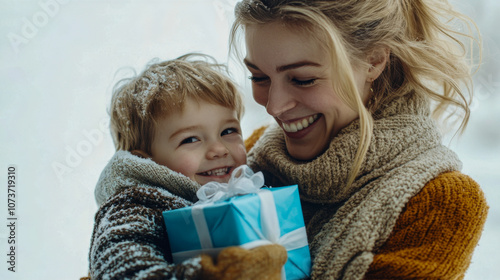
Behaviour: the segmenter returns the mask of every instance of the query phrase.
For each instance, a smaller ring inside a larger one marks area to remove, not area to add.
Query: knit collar
[[[174,195],[179,196],[189,201],[193,201],[196,195],[196,192],[200,185],[187,177],[164,166],[160,165],[149,159],[145,159],[134,155],[127,151],[117,151],[110,160],[102,172],[99,179],[94,192],[97,204],[100,206],[111,196],[124,189],[143,185],[159,187],[168,191]]]
[[[366,156],[353,184],[347,188],[347,182],[352,163],[354,159],[359,141],[359,121],[355,121],[341,131],[337,136],[333,138],[327,150],[311,161],[299,161],[294,159],[286,152],[284,136],[282,130],[277,126],[270,127],[256,144],[248,155],[250,166],[256,170],[264,170],[268,184],[283,185],[299,184],[302,199],[310,202],[323,203],[337,203],[345,200],[369,182],[374,180],[396,167],[400,166],[418,157],[421,152],[440,145],[441,137],[434,123],[429,116],[429,109],[428,102],[415,94],[409,94],[404,97],[394,100],[382,110],[376,112],[374,123],[373,136]]]

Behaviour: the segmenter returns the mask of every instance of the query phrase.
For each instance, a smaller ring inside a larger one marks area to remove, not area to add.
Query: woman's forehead
[[[309,34],[304,30],[293,30],[289,27],[279,23],[268,23],[266,24],[256,24],[250,25],[245,28],[245,33],[247,54],[245,59],[245,63],[252,68],[256,67],[260,69],[264,65],[271,67],[277,72],[293,68],[299,64],[302,66],[314,66],[325,62],[327,53],[320,42],[311,34]]]

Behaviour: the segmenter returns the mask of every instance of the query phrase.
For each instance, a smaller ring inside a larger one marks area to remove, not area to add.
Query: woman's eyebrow
[[[245,60],[243,60],[246,66],[250,68],[252,68],[256,70],[260,70],[256,65],[252,63],[246,58],[243,59]]]
[[[306,66],[311,66],[318,67],[322,66],[318,63],[310,61],[301,61],[277,67],[276,68],[276,72],[281,72]],[[252,68],[256,70],[260,70],[256,65],[252,63],[247,59],[245,57],[244,62],[248,68]]]
[[[321,65],[317,63],[310,61],[300,61],[298,62],[281,66],[277,67],[276,70],[278,73],[281,72],[285,71],[302,67],[307,66],[309,66],[320,67]]]

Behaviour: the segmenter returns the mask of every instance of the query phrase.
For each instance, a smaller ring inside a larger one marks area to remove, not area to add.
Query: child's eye
[[[184,139],[183,139],[180,144],[180,145],[193,143],[198,141],[200,140],[196,137],[188,137]]]
[[[292,78],[292,82],[297,85],[300,86],[308,86],[313,85],[316,81],[316,79],[303,80],[293,79]]]
[[[234,133],[238,133],[238,129],[236,128],[226,128],[228,129],[224,129],[221,133],[221,137],[222,136]]]

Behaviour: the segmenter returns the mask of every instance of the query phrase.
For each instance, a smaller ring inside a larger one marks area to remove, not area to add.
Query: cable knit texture
[[[313,263],[312,279],[320,279],[407,278],[419,277],[428,278],[439,275],[436,279],[453,279],[462,277],[470,261],[473,249],[479,238],[486,215],[487,207],[482,193],[478,186],[468,177],[464,179],[462,173],[452,173],[452,182],[442,180],[439,175],[447,172],[460,170],[461,164],[455,153],[441,144],[441,137],[429,114],[429,103],[416,94],[412,93],[393,101],[375,114],[373,137],[360,171],[352,185],[348,187],[346,183],[359,141],[359,122],[355,121],[340,132],[331,142],[326,151],[311,161],[296,161],[287,154],[282,130],[275,126],[269,127],[250,150],[248,158],[250,166],[255,170],[264,171],[267,185],[278,186],[299,184]],[[413,214],[422,215],[431,221],[422,228],[421,220]],[[425,269],[417,265],[420,258],[423,263],[433,263],[434,267]],[[457,215],[456,204],[470,207],[460,210],[465,217]],[[448,247],[458,245],[468,247],[463,252]],[[478,221],[471,226],[463,224],[462,220]],[[404,224],[407,215],[413,218],[414,223]],[[464,203],[470,193],[475,194],[475,199],[470,197],[470,203]],[[455,234],[456,230],[465,232],[462,236]],[[447,186],[449,190],[442,195],[443,188]],[[446,255],[453,250],[458,255]],[[413,199],[425,201],[415,204]],[[449,234],[441,237],[443,230]],[[400,227],[404,227],[405,233],[401,233]],[[426,247],[419,251],[418,245]]]
[[[409,201],[404,211],[399,218],[387,242],[380,248],[375,256],[365,279],[463,279],[471,260],[472,254],[479,240],[487,215],[487,207],[484,196],[479,187],[471,178],[459,172],[449,172],[441,175],[427,184],[422,191]]]
[[[165,227],[162,215],[163,211],[180,208],[192,205],[190,199],[194,197],[197,183],[178,173],[174,172],[163,166],[159,165],[148,159],[143,159],[124,151],[118,151],[113,157],[103,171],[96,187],[96,199],[101,205],[96,215],[89,256],[91,279],[198,279],[201,272],[200,258],[193,258],[181,264],[173,265]]]

